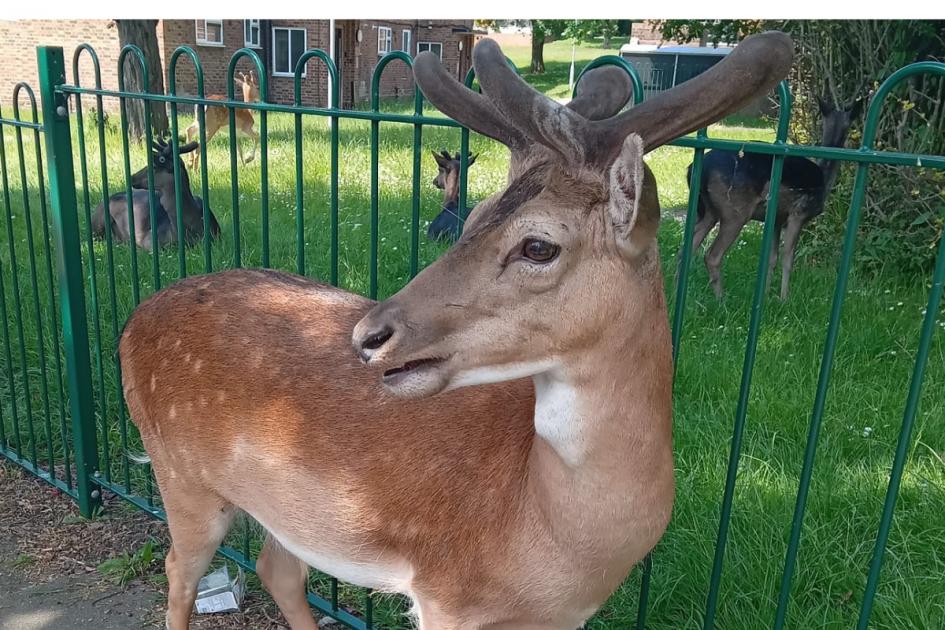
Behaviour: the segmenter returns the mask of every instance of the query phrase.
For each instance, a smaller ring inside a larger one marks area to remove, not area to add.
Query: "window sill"
[[[262,50],[263,48],[261,45],[248,43],[249,42],[244,42],[244,47],[247,48],[258,50]]]
[[[295,73],[287,73],[274,71],[270,74],[274,77],[291,78],[295,77]],[[306,78],[307,74],[304,71],[300,78]]]
[[[204,47],[212,47],[223,48],[225,43],[221,42],[216,42],[196,40],[196,45]]]

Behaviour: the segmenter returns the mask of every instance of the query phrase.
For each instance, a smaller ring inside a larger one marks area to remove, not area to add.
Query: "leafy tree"
[[[531,19],[531,59],[530,72],[539,74],[544,72],[545,68],[543,56],[543,50],[545,44],[561,37],[569,25],[573,21],[567,20],[543,20]]]
[[[599,20],[572,20],[563,32],[563,36],[580,41],[586,41],[599,37],[603,37],[603,48],[610,48],[612,39],[618,32],[618,20],[612,20],[601,19]]]
[[[656,20],[655,24],[660,31],[663,40],[686,43],[698,40],[702,46],[710,43],[715,47],[721,42],[728,42],[735,43],[751,34],[764,30],[765,23],[760,20]]]

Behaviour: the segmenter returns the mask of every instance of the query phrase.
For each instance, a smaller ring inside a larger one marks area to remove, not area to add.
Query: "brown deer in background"
[[[165,560],[169,587],[167,628],[188,629],[197,585],[238,511],[247,512],[269,532],[256,569],[293,630],[316,630],[304,591],[309,566],[355,584],[409,596],[420,630],[573,630],[587,621],[659,540],[669,521],[674,498],[671,344],[656,234],[661,220],[655,178],[642,160],[645,153],[737,110],[778,83],[789,71],[793,43],[780,32],[749,37],[713,69],[618,115],[631,96],[630,78],[618,67],[597,68],[586,75],[577,96],[566,108],[535,90],[514,73],[495,41],[483,39],[472,52],[482,94],[458,82],[432,52],[415,57],[414,78],[429,101],[446,115],[512,149],[508,186],[475,207],[458,242],[395,295],[380,303],[298,276],[271,270],[235,270],[185,279],[149,297],[129,318],[120,341],[124,395],[158,481],[173,543]]]
[[[242,132],[253,139],[253,148],[248,160],[244,156],[237,133],[237,147],[242,165],[254,160],[259,138],[258,134],[254,129],[255,118],[251,110],[238,108],[234,110],[237,130]],[[212,138],[220,129],[229,127],[229,110],[223,106],[207,106],[205,115],[206,142],[208,146]],[[250,69],[248,73],[239,72],[234,81],[241,87],[244,102],[254,102],[259,100],[258,82],[254,71]],[[195,119],[193,123],[186,129],[186,138],[189,143],[195,138],[199,138],[199,120]],[[194,151],[191,156],[190,169],[196,168],[200,158],[200,151]],[[224,101],[228,98],[223,95],[211,95],[206,98],[213,100]]]
[[[432,239],[456,240],[462,231],[463,221],[459,206],[461,155],[457,152],[454,157],[445,148],[439,153],[433,152],[433,156],[438,166],[438,172],[433,181],[434,186],[444,191],[441,211],[428,228],[428,237]],[[467,168],[471,167],[475,162],[477,155],[469,154],[467,161]]]
[[[721,264],[727,251],[750,220],[764,221],[773,156],[769,155],[721,150],[711,150],[704,157],[698,211],[699,219],[694,229],[692,252],[697,251],[710,230],[718,223],[719,230],[704,259],[715,294],[721,299],[723,292],[721,274]],[[784,160],[773,239],[766,279],[769,285],[776,263],[783,229],[781,300],[787,299],[789,282],[800,232],[808,222],[823,212],[826,200],[835,184],[840,162],[832,160],[811,160],[803,157],[789,156]],[[822,120],[822,147],[845,147],[851,124],[858,117],[863,101],[858,100],[848,107],[840,108],[818,98]],[[691,181],[691,164],[687,173],[687,183]]]

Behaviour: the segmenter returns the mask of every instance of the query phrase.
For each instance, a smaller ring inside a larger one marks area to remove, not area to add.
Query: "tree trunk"
[[[141,49],[146,63],[149,84],[145,90],[140,71],[140,64],[135,54],[131,53],[127,55],[122,69],[125,91],[132,92],[148,92],[158,94],[164,94],[163,70],[161,64],[156,32],[157,20],[115,20],[117,26],[120,46],[132,44]],[[145,136],[146,127],[144,101],[140,99],[127,99],[126,103],[130,135],[139,140]],[[166,135],[168,130],[168,120],[165,104],[151,101],[150,105],[151,115],[150,126],[153,133],[157,136]]]
[[[536,32],[533,28],[531,43],[531,73],[544,73],[545,67],[543,56],[543,49],[545,42],[545,34],[542,30]]]

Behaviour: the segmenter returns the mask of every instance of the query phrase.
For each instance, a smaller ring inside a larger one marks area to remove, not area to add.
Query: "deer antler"
[[[461,122],[471,129],[505,144],[512,152],[511,173],[516,172],[528,156],[534,152],[535,145],[493,105],[489,98],[466,87],[446,71],[435,54],[424,51],[415,58],[414,72],[417,83],[426,98],[445,114]],[[576,97],[565,107],[591,120],[607,118],[617,113],[632,97],[632,84],[626,73],[613,66],[594,69],[585,74],[578,85]]]
[[[615,81],[620,69],[600,68],[588,73],[584,81],[590,80],[569,108],[561,105],[532,88],[509,67],[498,45],[492,40],[482,40],[473,51],[473,63],[485,94],[478,94],[462,86],[444,70],[435,55],[423,53],[416,58],[415,69],[418,84],[428,99],[445,113],[471,128],[506,144],[513,152],[513,169],[531,150],[534,143],[547,147],[566,161],[607,165],[615,159],[626,137],[635,132],[643,138],[646,152],[736,111],[756,97],[774,87],[790,70],[793,44],[788,36],[778,32],[769,32],[746,38],[734,51],[708,71],[621,114],[601,120],[592,120],[614,115],[629,99],[631,90],[628,77],[606,90],[609,81]]]

